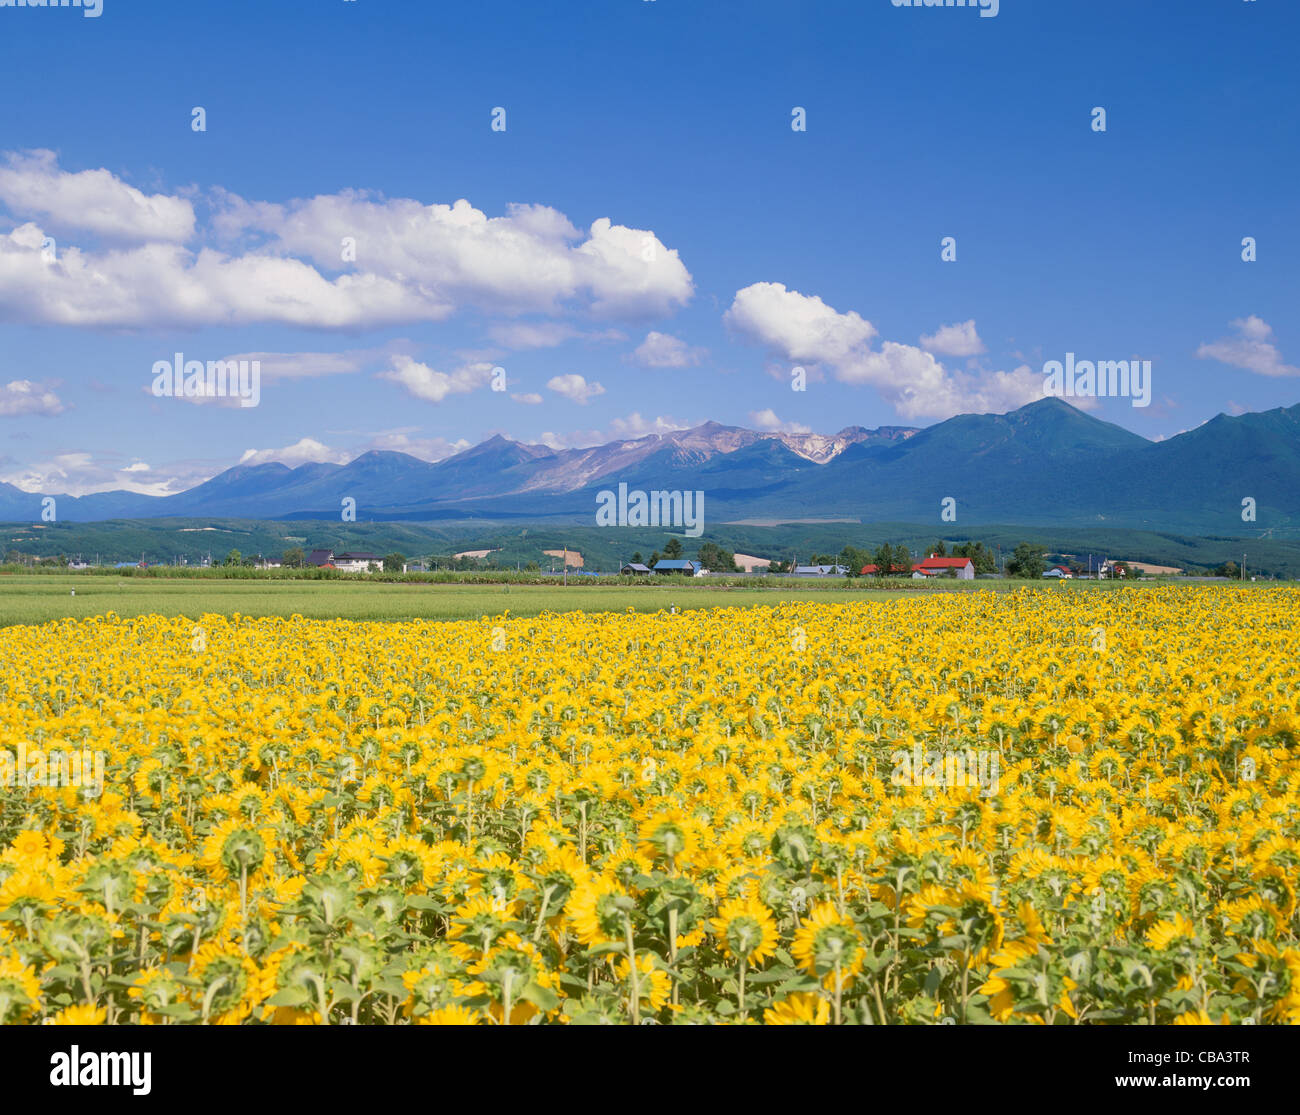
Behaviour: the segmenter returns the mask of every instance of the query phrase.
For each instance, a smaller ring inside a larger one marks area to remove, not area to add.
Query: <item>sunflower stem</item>
[[[633,1025],[639,1025],[639,974],[636,961],[632,922],[629,916],[625,922],[627,952],[628,956],[631,997],[631,1019]]]

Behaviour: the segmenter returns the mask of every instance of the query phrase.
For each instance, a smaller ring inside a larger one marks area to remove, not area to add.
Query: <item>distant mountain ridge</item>
[[[927,428],[849,426],[832,435],[758,431],[711,422],[694,428],[567,450],[520,443],[498,435],[437,463],[390,451],[368,451],[346,464],[237,465],[187,491],[162,498],[118,491],[78,497],[54,494],[60,521],[163,518],[337,519],[343,498],[355,499],[357,518],[364,521],[432,521],[459,518],[593,522],[596,491],[624,482],[633,488],[704,491],[706,521],[848,518],[869,521],[940,522],[945,500],[955,500],[957,523],[1096,524],[1236,535],[1267,530],[1280,536],[1300,533],[1300,406],[1213,420],[1166,441],[1153,442],[1076,409],[1059,399],[1047,398],[1004,415],[961,415]],[[0,482],[0,521],[39,521],[42,497]],[[1255,520],[1243,519],[1243,500],[1253,500]]]

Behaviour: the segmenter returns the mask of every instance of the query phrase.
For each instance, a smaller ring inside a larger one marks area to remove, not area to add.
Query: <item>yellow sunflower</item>
[[[733,960],[744,960],[749,966],[757,966],[774,954],[779,941],[776,923],[770,911],[754,898],[727,899],[720,905],[718,916],[711,921],[711,928],[724,954]]]
[[[764,1011],[763,1020],[766,1025],[828,1025],[831,1019],[831,1008],[829,1002],[820,995],[807,993],[794,993],[780,1000]]]
[[[821,903],[813,907],[803,924],[795,934],[790,953],[809,974],[821,979],[824,987],[834,990],[838,981],[840,988],[848,988],[865,961],[865,951],[856,927],[850,918],[840,915],[833,903]]]

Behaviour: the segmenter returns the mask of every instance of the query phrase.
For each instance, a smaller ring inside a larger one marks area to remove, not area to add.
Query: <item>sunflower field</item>
[[[842,604],[805,603],[673,614],[570,614],[457,622],[358,623],[205,615],[196,620],[107,616],[0,630],[0,637],[0,1015],[5,1023],[274,1024],[1300,1024],[1300,952],[1296,900],[1300,836],[1300,590],[1211,586],[1097,592],[1029,589]],[[70,779],[63,757],[80,755],[103,777]]]

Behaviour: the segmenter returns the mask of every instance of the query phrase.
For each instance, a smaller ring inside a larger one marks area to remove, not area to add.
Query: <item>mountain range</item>
[[[833,435],[762,432],[710,422],[695,428],[577,449],[527,445],[498,435],[447,459],[431,463],[399,452],[371,451],[343,465],[325,463],[237,465],[182,493],[161,497],[118,491],[81,496],[34,494],[0,482],[0,521],[39,521],[43,495],[54,495],[61,522],[187,517],[338,520],[343,499],[352,498],[360,521],[518,520],[593,523],[597,492],[625,483],[631,488],[703,491],[705,524],[824,520],[1098,525],[1184,531],[1209,535],[1300,535],[1300,405],[1231,417],[1222,414],[1195,429],[1156,443],[1050,397],[1003,415],[960,415],[927,428],[849,426]],[[943,507],[955,508],[956,520],[942,518]]]

